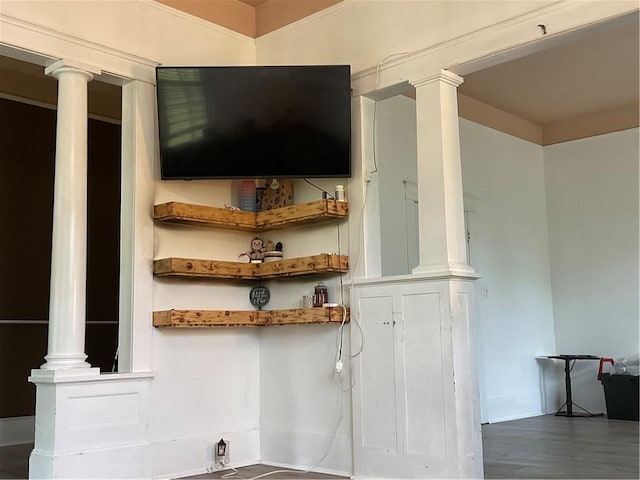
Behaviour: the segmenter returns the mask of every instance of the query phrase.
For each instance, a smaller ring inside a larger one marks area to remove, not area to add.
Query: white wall
[[[555,347],[545,200],[543,152],[542,147],[460,118],[460,129],[464,192],[476,196],[475,211],[468,214],[469,223],[471,264],[482,277],[476,282],[476,320],[477,324],[481,399],[483,421],[493,422],[536,415],[554,410],[558,396],[557,389],[544,383],[541,368],[546,364],[537,362],[536,356],[554,354]]]
[[[312,467],[316,470],[347,475],[351,473],[351,403],[347,360],[344,383],[334,373],[338,325],[303,325],[261,329],[260,335],[260,380],[261,390],[260,423],[261,452],[263,463],[307,469]],[[297,257],[325,252],[348,254],[348,226],[346,221],[335,222],[331,221],[323,224],[266,232],[261,237],[283,242],[286,257]],[[278,279],[266,283],[272,292],[268,308],[293,308],[301,306],[302,296],[313,292],[314,285],[321,280],[327,284],[330,302],[348,303],[348,290],[341,295],[340,277],[332,275]],[[302,181],[296,181],[293,186],[296,204],[321,198],[321,192]],[[311,179],[317,186],[333,194],[336,184],[344,184],[347,179]],[[343,343],[349,345],[349,335],[346,331]],[[347,359],[349,350],[347,346],[345,353]]]
[[[639,130],[635,129],[628,130],[545,147],[544,155],[550,242],[555,328],[558,353],[591,354],[613,358],[638,353],[639,326],[638,283],[638,197]],[[576,364],[572,374],[575,402],[592,411],[603,412],[605,408],[602,386],[596,380],[597,362],[583,361]]]
[[[261,386],[262,390],[261,417],[261,433],[262,459],[264,463],[346,475],[352,473],[351,436],[351,403],[349,367],[349,336],[346,332],[343,339],[345,370],[342,378],[334,372],[339,328],[335,325],[310,325],[281,327],[263,330],[261,349]]]

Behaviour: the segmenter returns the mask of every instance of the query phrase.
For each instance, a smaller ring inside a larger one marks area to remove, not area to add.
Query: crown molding
[[[389,88],[402,83],[410,82],[436,75],[443,69],[462,75],[536,52],[565,41],[572,35],[587,27],[592,27],[608,20],[638,11],[638,2],[577,2],[564,0],[540,8],[519,16],[416,50],[388,55],[375,66],[352,75],[352,84],[355,95],[372,96],[376,90]],[[543,33],[537,24],[548,24],[547,32]]]
[[[5,55],[22,60],[33,61],[35,56],[40,59],[37,63],[47,67],[54,63],[67,57],[74,58],[78,56],[78,49],[88,51],[87,56],[94,58],[96,64],[104,65],[101,75],[97,77],[106,82],[118,84],[120,79],[125,78],[135,79],[155,85],[155,66],[160,65],[158,61],[142,57],[117,49],[96,43],[86,39],[4,14],[0,14],[0,54]],[[29,37],[29,48],[21,44],[21,38]],[[37,48],[37,54],[33,48]]]

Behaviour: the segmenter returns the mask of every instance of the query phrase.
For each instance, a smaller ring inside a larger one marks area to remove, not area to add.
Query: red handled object
[[[603,371],[603,364],[606,362],[611,363],[612,367],[614,364],[614,360],[613,358],[601,357],[600,360],[597,378],[599,380],[601,380],[602,375]]]

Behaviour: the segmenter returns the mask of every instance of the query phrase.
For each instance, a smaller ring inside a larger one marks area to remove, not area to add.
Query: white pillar
[[[87,84],[99,70],[62,60],[45,69],[45,73],[52,75],[58,80],[58,97],[52,250],[48,346],[48,352],[45,358],[46,362],[41,368],[47,370],[78,368],[89,368],[84,351],[85,333],[87,203]]]
[[[418,197],[419,205],[419,251],[420,263],[412,272],[421,274],[434,275],[474,276],[475,272],[468,264],[464,223],[464,214],[457,105],[457,87],[463,82],[462,78],[443,69],[439,74],[412,83],[416,89]]]

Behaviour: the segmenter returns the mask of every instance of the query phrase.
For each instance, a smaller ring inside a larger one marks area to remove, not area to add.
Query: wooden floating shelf
[[[171,257],[154,261],[154,275],[162,277],[179,277],[225,279],[239,279],[250,280],[275,278],[327,273],[343,273],[348,271],[348,256],[332,254],[320,254],[318,255],[257,263],[249,263],[181,258]]]
[[[341,202],[330,199],[324,199],[306,203],[293,205],[267,211],[255,213],[208,206],[197,205],[178,202],[170,202],[154,206],[154,220],[158,222],[164,222],[245,231],[259,232],[279,229],[290,226],[318,223],[329,220],[346,218],[348,214],[348,207],[346,202]]]
[[[343,309],[340,307],[314,308],[279,310],[246,311],[212,310],[170,310],[153,312],[153,323],[154,327],[177,328],[229,327],[256,327],[313,324],[342,323],[343,319]],[[347,309],[345,322],[349,322],[349,309]]]

